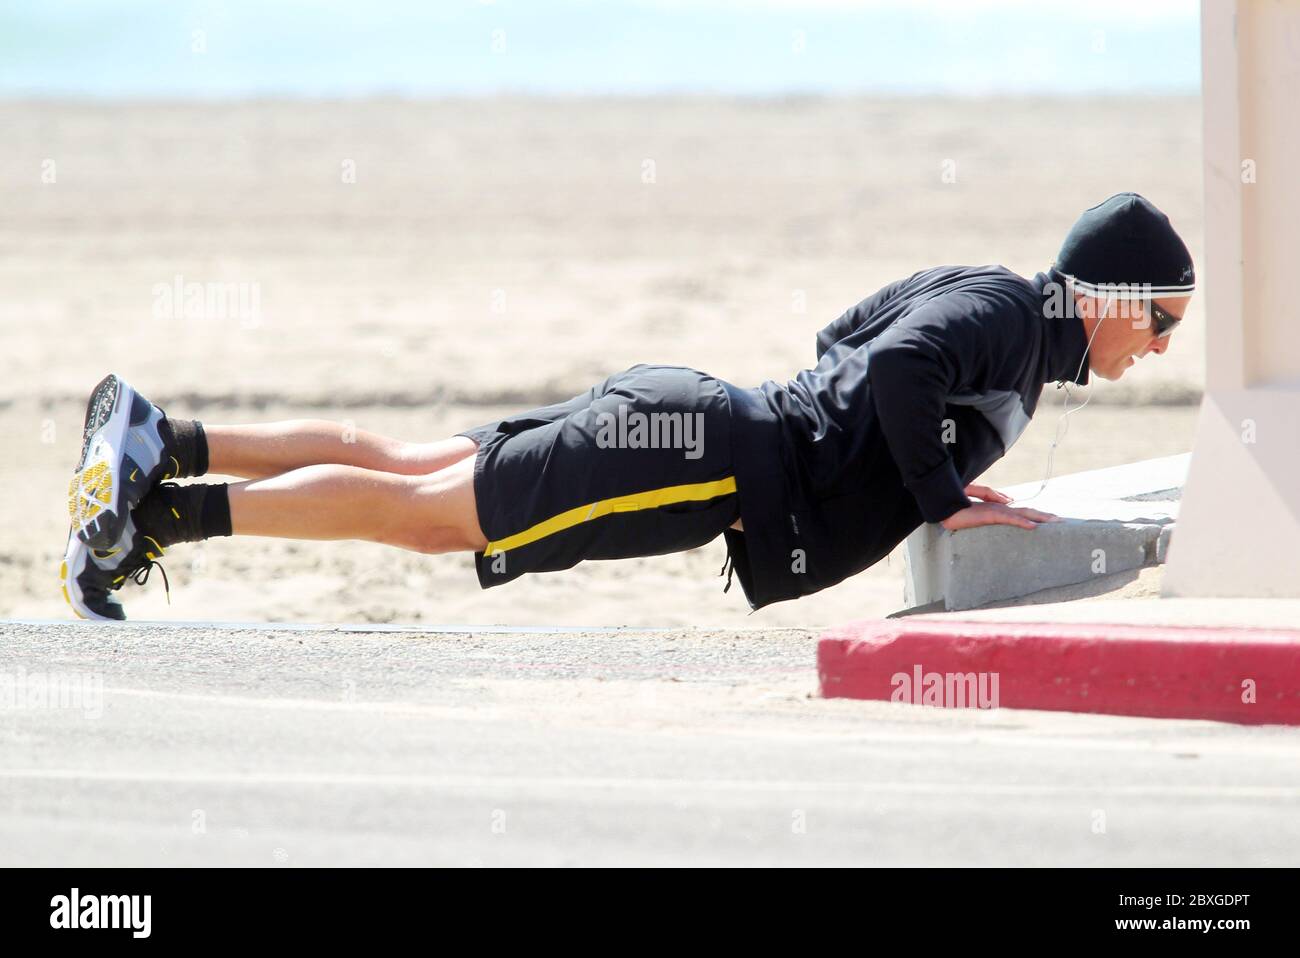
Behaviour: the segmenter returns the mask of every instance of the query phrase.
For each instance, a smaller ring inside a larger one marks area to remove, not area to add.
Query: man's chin
[[[1093,368],[1092,372],[1099,378],[1110,381],[1117,381],[1122,377],[1128,366],[1120,366],[1117,368],[1113,368],[1105,370]]]

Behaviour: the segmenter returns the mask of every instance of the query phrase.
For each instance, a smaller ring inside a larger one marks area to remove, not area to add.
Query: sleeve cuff
[[[941,464],[923,477],[906,483],[908,489],[914,497],[926,522],[935,523],[940,522],[971,504],[964,492],[964,487],[956,471],[952,458],[948,456]]]

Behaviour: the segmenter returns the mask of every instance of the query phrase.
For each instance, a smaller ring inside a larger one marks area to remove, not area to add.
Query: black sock
[[[179,470],[178,474],[169,478],[202,476],[208,472],[208,445],[202,423],[196,420],[173,419],[165,416],[159,425],[159,432],[168,453],[176,458]]]
[[[162,483],[154,488],[131,513],[140,534],[149,536],[164,548],[179,542],[192,542],[214,537],[232,535],[232,530],[227,483],[178,485],[173,483]]]
[[[202,501],[200,512],[200,529],[204,538],[221,537],[228,537],[232,535],[232,523],[228,492],[229,486],[225,483],[207,485],[208,491]]]

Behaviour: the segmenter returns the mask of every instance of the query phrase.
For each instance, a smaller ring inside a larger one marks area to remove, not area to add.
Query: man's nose
[[[1144,355],[1153,352],[1159,354],[1164,353],[1168,347],[1173,334],[1163,337],[1154,337],[1142,354]]]

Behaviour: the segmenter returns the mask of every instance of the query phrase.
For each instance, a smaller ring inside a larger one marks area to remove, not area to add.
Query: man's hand
[[[971,484],[964,488],[964,493],[970,498],[978,499],[987,502],[993,502],[1007,504],[1013,501],[1009,496],[987,486],[976,484]]]
[[[1000,501],[978,502],[956,512],[941,523],[946,530],[953,531],[990,525],[1004,524],[1032,530],[1041,522],[1060,521],[1058,516],[1030,508],[1013,508],[1005,503],[1011,501],[1002,494],[983,487],[974,486],[966,488],[967,495],[976,495],[971,489],[980,489],[1001,497]]]

